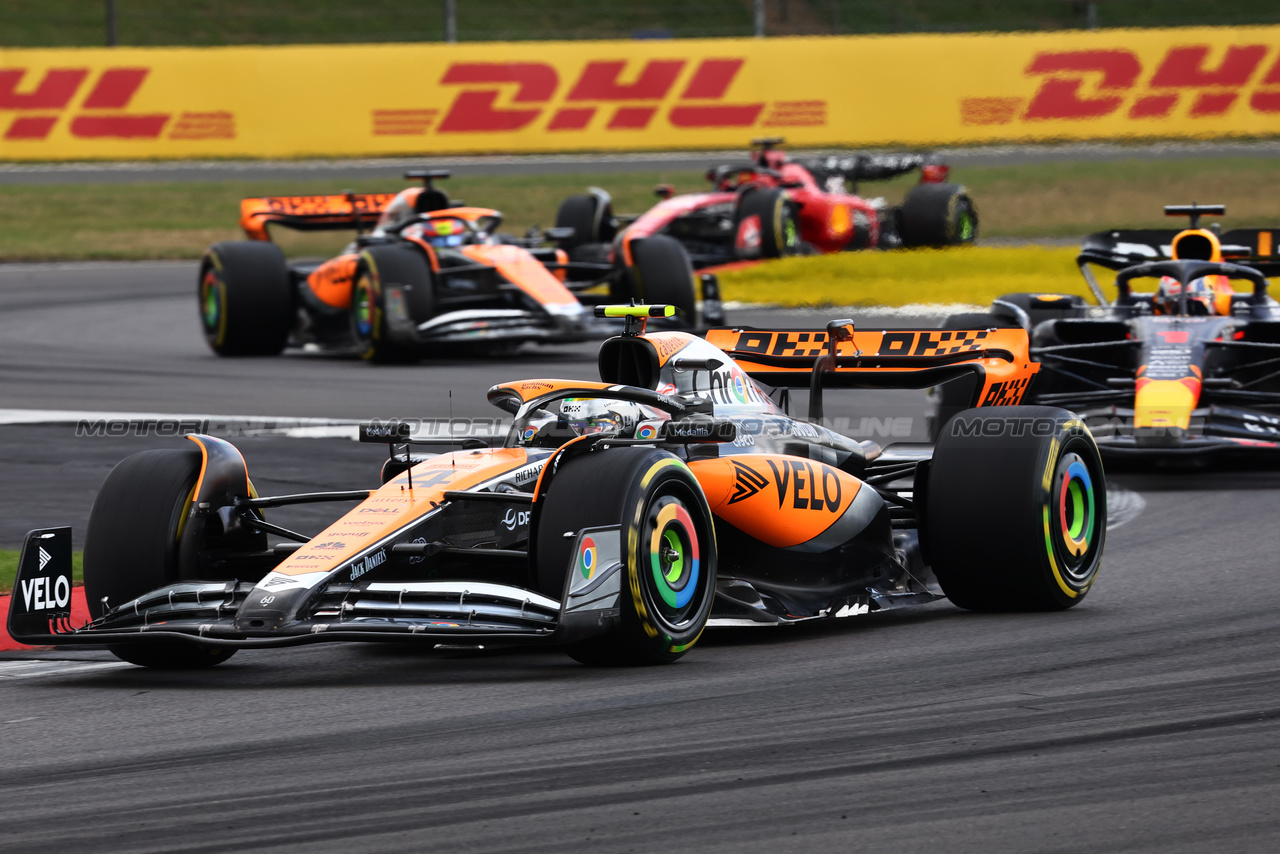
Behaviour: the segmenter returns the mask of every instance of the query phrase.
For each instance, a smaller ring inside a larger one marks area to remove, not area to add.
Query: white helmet
[[[560,416],[578,436],[602,433],[631,438],[638,423],[646,417],[643,407],[633,402],[612,399],[592,398],[568,398],[561,401]]]

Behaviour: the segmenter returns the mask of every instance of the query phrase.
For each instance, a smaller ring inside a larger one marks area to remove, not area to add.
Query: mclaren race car
[[[357,354],[374,361],[411,361],[440,346],[473,345],[490,352],[529,342],[558,343],[605,336],[610,327],[596,324],[578,296],[619,274],[612,265],[569,261],[566,251],[546,244],[573,236],[567,229],[533,232],[524,239],[496,232],[503,216],[497,211],[454,202],[432,182],[450,174],[441,170],[410,171],[405,177],[423,180],[425,186],[391,194],[347,194],[325,196],[246,198],[242,203],[241,226],[250,240],[218,243],[207,250],[200,268],[198,293],[203,331],[209,346],[219,355],[274,355],[291,346]],[[649,252],[639,264],[652,290],[680,305],[682,312],[674,322],[692,326],[698,321],[694,274],[681,256],[674,266],[660,253]],[[358,237],[337,256],[322,263],[289,263],[269,234],[270,225],[302,230],[355,230]],[[703,283],[708,321],[721,321],[713,281]]]
[[[589,194],[569,197],[560,206],[555,225],[573,229],[575,236],[564,244],[573,257],[600,263],[611,259],[621,266],[633,265],[638,246],[663,238],[683,245],[696,269],[803,253],[830,253],[865,248],[911,246],[947,246],[975,241],[979,216],[966,188],[947,182],[949,167],[918,154],[824,157],[797,163],[776,147],[782,139],[754,140],[751,160],[717,166],[705,173],[712,188],[707,192],[676,196],[668,184],[656,188],[661,201],[644,215],[619,217],[614,214],[610,195],[595,187]],[[858,181],[886,179],[920,169],[921,182],[909,192],[900,207],[887,207],[882,199],[865,199],[856,194]],[[634,285],[632,291],[614,290],[615,297],[649,297],[643,280],[617,279],[618,286]]]
[[[951,317],[947,327],[1017,324],[1032,331],[1032,356],[1042,366],[1028,392],[1028,401],[1067,408],[1084,416],[1109,457],[1196,462],[1222,457],[1280,458],[1280,306],[1268,294],[1268,275],[1280,270],[1272,229],[1239,229],[1223,233],[1199,226],[1201,216],[1226,214],[1223,205],[1166,206],[1168,216],[1190,216],[1190,227],[1182,230],[1107,231],[1088,236],[1077,258],[1078,264],[1101,307],[1090,307],[1078,296],[1055,294],[1011,294],[996,301],[990,315]],[[1096,265],[1116,270],[1117,300],[1109,304],[1090,267]],[[943,390],[944,405],[953,411],[967,404],[966,390]],[[1134,285],[1144,280],[1151,283],[1144,292]]]
[[[951,376],[973,375],[982,389],[1015,386],[1034,372],[1023,330],[991,330],[940,340],[936,330],[854,331],[852,321],[832,321],[825,330],[714,329],[703,339],[682,331],[645,332],[645,317],[669,316],[670,306],[601,306],[596,314],[626,318],[626,331],[601,345],[598,381],[535,378],[490,387],[487,398],[513,419],[501,448],[475,441],[438,455],[415,456],[403,421],[366,424],[361,438],[391,446],[377,488],[314,494],[259,496],[239,452],[224,440],[193,434],[189,448],[141,452],[115,466],[96,497],[85,538],[84,580],[92,622],[72,627],[62,592],[70,583],[70,529],[37,529],[25,542],[8,624],[14,638],[27,644],[105,644],[123,660],[156,667],[202,667],[223,661],[239,649],[340,641],[467,645],[549,644],[588,664],[651,664],[679,659],[708,626],[771,626],[873,613],[947,598],[975,610],[1056,610],[1079,604],[1095,582],[1107,527],[1102,463],[1087,427],[1072,414],[1050,407],[998,406],[963,412],[936,445],[885,449],[840,435],[821,424],[823,390],[855,387],[921,387]],[[274,508],[302,502],[360,501],[314,536],[268,521]],[[790,388],[810,390],[809,420],[786,414]]]

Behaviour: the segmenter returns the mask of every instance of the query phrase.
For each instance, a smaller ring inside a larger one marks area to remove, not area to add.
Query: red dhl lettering
[[[675,128],[702,129],[753,126],[765,109],[766,103],[723,104],[723,100],[746,60],[742,58],[701,59],[695,66],[683,59],[654,59],[641,64],[620,60],[590,60],[573,83],[564,88],[554,67],[544,63],[454,63],[443,73],[441,85],[463,85],[437,127],[436,133],[486,133],[520,131],[545,117],[547,131],[585,131],[599,112],[608,112],[607,130],[642,130],[648,127],[690,66],[688,81],[679,92],[677,103],[668,108],[665,115]],[[807,124],[815,123],[812,109],[800,117]],[[784,119],[791,117],[789,108],[773,112]],[[509,106],[498,106],[505,92],[509,92]],[[815,117],[825,122],[825,103]],[[563,92],[563,97],[557,105],[556,95]]]
[[[127,111],[134,97],[144,84],[152,69],[141,67],[113,67],[102,70],[93,81],[76,110],[69,118],[68,131],[72,137],[85,140],[116,139],[158,140],[174,113],[131,113]],[[91,76],[90,70],[81,68],[51,68],[38,75],[25,68],[0,68],[0,112],[11,111],[18,114],[9,120],[3,139],[13,141],[42,141],[48,138]],[[234,117],[230,112],[182,112],[171,128],[170,139],[233,139],[235,135]]]
[[[993,97],[964,97],[960,103],[962,123],[973,125],[1009,124],[1017,121],[1086,120],[1121,114],[1132,120],[1169,118],[1182,104],[1190,118],[1222,117],[1246,95],[1248,108],[1257,113],[1280,113],[1280,51],[1266,64],[1270,46],[1261,44],[1230,45],[1216,51],[1208,44],[1172,46],[1152,68],[1145,68],[1136,53],[1127,49],[1104,49],[1038,52],[1024,70],[1028,76],[1042,80],[1030,99]],[[1250,88],[1261,67],[1267,69]]]

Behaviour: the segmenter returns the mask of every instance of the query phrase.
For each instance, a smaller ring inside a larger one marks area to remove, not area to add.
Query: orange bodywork
[[[331,571],[348,558],[416,520],[442,502],[444,491],[466,489],[505,473],[527,461],[526,452],[518,447],[456,452],[439,456],[412,468],[412,489],[408,487],[409,475],[403,473],[389,481],[363,502],[314,538],[276,567],[275,572],[292,576]]]
[[[502,245],[475,245],[461,247],[460,252],[475,261],[493,267],[503,276],[541,304],[577,304],[577,299],[560,281],[526,250],[519,247]]]
[[[787,548],[812,541],[833,525],[847,511],[863,485],[857,478],[823,463],[777,454],[754,454],[692,461],[688,465],[700,484],[714,515],[771,546]]]
[[[980,406],[1014,405],[1020,402],[1033,376],[1039,371],[1040,365],[1030,360],[1028,335],[1024,329],[990,329],[944,330],[935,329],[856,330],[851,340],[837,342],[837,357],[859,359],[855,366],[840,366],[835,373],[866,372],[908,374],[943,364],[976,363],[984,369],[984,384],[978,399]],[[727,352],[747,374],[812,373],[816,359],[828,351],[826,330],[760,330],[710,329],[705,340]],[[956,358],[971,353],[971,358]]]
[[[310,289],[319,300],[337,309],[348,309],[351,304],[355,273],[359,256],[354,254],[343,254],[327,261],[313,271],[307,278],[307,283]]]
[[[587,392],[603,392],[616,387],[615,384],[601,382],[555,379],[531,379],[492,386],[488,392],[488,397],[492,402],[495,398],[514,396],[525,402],[562,390],[581,390]]]

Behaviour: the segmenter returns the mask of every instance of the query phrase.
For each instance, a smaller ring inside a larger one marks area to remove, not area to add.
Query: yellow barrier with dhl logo
[[[928,145],[1008,141],[1280,135],[1280,26],[1042,33],[716,40],[147,49],[0,50],[0,160],[349,156],[502,152],[645,150],[741,147],[753,136],[780,135],[796,146]]]

